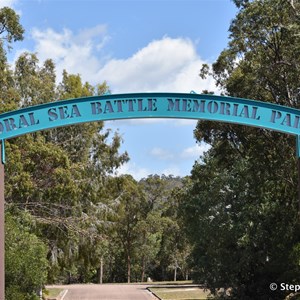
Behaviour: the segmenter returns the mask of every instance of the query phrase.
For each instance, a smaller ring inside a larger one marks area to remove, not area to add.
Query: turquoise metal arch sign
[[[108,95],[59,101],[26,108],[1,114],[0,119],[0,154],[1,158],[0,165],[0,299],[4,299],[5,282],[4,284],[4,160],[4,141],[14,137],[33,132],[57,127],[94,121],[141,118],[174,118],[197,119],[220,121],[264,128],[291,134],[296,136],[298,158],[300,157],[300,110],[264,102],[237,98],[211,95],[172,93],[138,93],[134,94],[126,94]],[[300,175],[300,158],[298,159],[298,170]],[[299,201],[300,199],[300,188],[299,190]],[[299,177],[299,188],[300,186],[300,176]]]
[[[278,131],[297,136],[297,145],[300,134],[300,110],[264,102],[246,99],[203,94],[189,93],[135,93],[131,94],[120,94],[89,97],[59,101],[25,108],[1,114],[0,117],[0,140],[3,141],[10,138],[37,131],[46,129],[75,124],[103,120],[109,120],[143,118],[177,118],[210,120],[234,123],[250,126],[254,126]]]

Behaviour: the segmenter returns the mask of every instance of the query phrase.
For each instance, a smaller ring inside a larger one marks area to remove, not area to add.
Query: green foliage
[[[0,94],[0,113],[10,110],[16,109],[16,105],[15,100],[19,97],[14,88],[13,74],[7,62],[5,47],[7,45],[8,47],[13,40],[21,40],[23,37],[23,30],[22,26],[18,23],[19,18],[13,10],[9,8],[5,7],[0,10],[0,87],[1,85]]]
[[[220,295],[224,298],[237,299],[282,299],[286,295],[280,291],[271,292],[268,285],[272,282],[296,282],[300,271],[298,251],[299,239],[299,224],[297,185],[297,163],[295,159],[295,142],[293,138],[266,130],[212,122],[202,121],[197,124],[194,134],[197,140],[209,143],[212,147],[203,159],[194,165],[191,180],[182,199],[182,209],[189,237],[193,245],[192,255],[194,275],[197,280],[206,283],[213,293],[220,288],[230,289],[230,295]],[[239,9],[237,16],[231,23],[229,44],[213,65],[212,73],[218,84],[228,95],[262,100],[294,107],[299,107],[299,19],[299,5],[293,5],[293,1],[275,0],[262,1],[234,1]],[[209,73],[204,65],[201,75],[205,76]]]
[[[266,0],[262,1],[253,1],[242,7],[230,27],[230,40],[228,48],[223,51],[216,62],[213,66],[214,75],[218,83],[227,90],[230,95],[241,96],[260,99],[285,105],[297,106],[298,99],[299,65],[299,53],[300,49],[299,44],[300,40],[299,33],[300,25],[299,16],[299,6],[293,7],[290,1],[282,0],[270,1],[272,0]]]
[[[139,235],[139,221],[141,221],[143,217],[144,196],[136,181],[130,175],[125,175],[111,180],[112,195],[114,199],[118,199],[116,204],[114,221],[116,234],[116,241],[121,244],[124,252],[124,260],[127,266],[127,282],[131,282],[132,263],[135,250]]]
[[[55,68],[54,64],[50,59],[45,61],[42,66],[39,66],[39,61],[36,55],[31,53],[22,53],[15,63],[14,79],[15,81],[15,87],[20,96],[21,100],[19,104],[22,107],[44,103],[51,102],[56,99],[56,86],[55,81],[56,77],[55,72]]]
[[[48,257],[51,264],[51,270],[48,278],[50,282],[63,278],[70,282],[73,273],[77,273],[80,279],[90,281],[93,276],[82,274],[89,271],[88,264],[97,262],[100,258],[87,259],[86,252],[97,253],[98,242],[93,245],[93,240],[105,235],[97,225],[101,216],[93,207],[104,201],[103,196],[99,199],[98,194],[104,191],[104,185],[105,177],[108,173],[112,174],[123,162],[128,160],[127,153],[119,154],[121,139],[117,133],[111,138],[111,130],[104,131],[103,122],[60,128],[17,138],[6,143],[8,162],[6,168],[6,202],[11,211],[27,210],[37,223],[36,234],[46,239],[49,249]],[[55,82],[55,67],[52,61],[48,60],[40,67],[37,57],[33,54],[24,53],[16,62],[15,72],[13,76],[15,91],[20,96],[15,99],[15,106],[18,107],[49,102],[58,98],[87,96],[94,94],[94,88],[87,83],[83,84],[79,75],[70,75],[65,71],[63,75],[63,81],[57,86]],[[97,94],[108,89],[105,83],[97,85]]]
[[[178,196],[181,192],[183,181],[181,178],[175,178],[171,176],[168,177],[164,176],[152,175],[147,178],[140,180],[145,195],[146,205],[145,216],[143,221],[139,223],[142,248],[146,250],[141,252],[142,270],[156,280],[165,280],[183,279],[187,278],[189,272],[189,268],[186,264],[186,259],[189,253],[190,249],[183,230],[181,219],[178,213],[179,203],[180,198]]]
[[[188,273],[186,258],[190,249],[181,227],[181,221],[178,213],[179,195],[182,182],[181,178],[151,176],[138,182],[128,175],[116,177],[116,170],[125,162],[129,160],[128,154],[119,152],[122,140],[118,133],[105,128],[103,121],[93,123],[57,128],[23,136],[5,142],[7,155],[5,192],[7,219],[6,253],[7,257],[7,278],[6,295],[7,299],[35,299],[35,291],[46,283],[145,281],[149,276],[155,279],[172,279],[175,275],[183,279]],[[36,54],[28,53],[21,54],[13,66],[8,65],[4,46],[23,38],[23,29],[16,14],[9,8],[0,9],[0,113],[28,106],[73,98],[105,94],[111,92],[105,81],[94,86],[82,80],[80,74],[70,74],[64,69],[61,82],[57,83],[55,65],[50,59],[40,62]],[[44,266],[48,266],[47,273]]]
[[[10,43],[23,39],[24,30],[20,23],[19,22],[19,17],[15,12],[14,10],[8,7],[3,7],[0,11],[0,41],[1,45],[0,46],[2,46],[3,41],[7,41],[5,42]]]
[[[31,217],[24,214],[14,218],[11,214],[6,214],[5,225],[6,242],[5,247],[5,269],[6,291],[6,300],[25,299],[37,299],[36,292],[42,287],[46,280],[48,264],[47,257],[47,247],[38,237],[30,232],[29,224],[23,221]]]
[[[211,290],[215,291],[219,288],[231,288],[234,299],[257,299],[258,295],[262,299],[282,297],[281,293],[273,294],[269,292],[268,283],[273,282],[293,282],[299,275],[299,265],[291,254],[291,250],[299,238],[297,231],[299,227],[297,212],[293,204],[295,197],[295,190],[287,189],[285,183],[277,177],[271,178],[269,172],[255,165],[255,161],[248,158],[233,159],[225,166],[219,158],[208,155],[204,164],[198,164],[194,166],[192,177],[192,185],[187,192],[183,202],[188,233],[193,242],[194,274],[198,281],[206,282]]]

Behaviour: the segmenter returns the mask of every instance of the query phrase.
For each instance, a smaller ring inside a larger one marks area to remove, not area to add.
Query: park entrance
[[[0,300],[4,300],[5,283],[4,260],[5,239],[4,234],[4,176],[5,154],[5,140],[29,133],[64,126],[89,122],[124,119],[149,118],[175,118],[218,121],[257,127],[281,132],[296,136],[296,153],[299,163],[300,151],[300,110],[287,107],[259,101],[238,98],[196,94],[192,91],[190,94],[176,93],[144,93],[107,95],[74,99],[53,102],[4,113],[0,115],[0,191]]]

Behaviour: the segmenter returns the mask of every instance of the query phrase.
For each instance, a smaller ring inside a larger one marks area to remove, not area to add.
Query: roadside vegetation
[[[55,288],[48,288],[43,290],[43,300],[57,299],[64,290],[63,289]]]
[[[5,167],[6,231],[6,299],[38,299],[37,294],[46,283],[75,283],[138,282],[187,279],[204,284],[215,299],[271,300],[284,299],[291,291],[270,291],[270,283],[300,284],[300,230],[297,163],[295,156],[295,138],[262,129],[199,120],[194,132],[196,141],[211,144],[210,150],[195,163],[190,176],[184,178],[153,175],[138,181],[129,175],[116,176],[117,169],[130,159],[128,153],[120,153],[121,135],[104,128],[103,122],[90,123],[38,132],[6,141],[7,163]],[[239,12],[229,27],[229,43],[212,66],[202,65],[200,77],[213,76],[224,95],[255,99],[300,108],[300,6],[297,1],[283,0],[234,0]],[[104,94],[110,90],[105,81],[95,86],[83,81],[79,74],[70,74],[65,69],[61,82],[57,83],[55,65],[51,60],[40,62],[34,53],[22,53],[12,67],[7,60],[7,52],[14,42],[23,40],[24,31],[15,12],[8,8],[1,8],[0,16],[0,113],[28,106],[73,98]],[[180,295],[160,289],[164,299],[182,299]],[[194,298],[181,291],[186,297]]]
[[[177,287],[154,287],[149,288],[150,291],[161,300],[194,300],[192,299],[198,300],[209,299],[209,292],[202,289],[203,288],[197,287],[187,287],[183,286]]]

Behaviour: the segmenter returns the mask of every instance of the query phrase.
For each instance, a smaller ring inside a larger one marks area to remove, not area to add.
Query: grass
[[[191,280],[186,280],[184,281],[161,281],[147,282],[146,284],[163,285],[180,285],[180,286],[189,284],[193,284],[193,281]]]
[[[43,295],[45,299],[53,299],[59,296],[59,295],[63,290],[64,289],[56,288],[47,288],[47,289],[43,291]]]
[[[199,287],[187,287],[181,286],[179,287],[161,287],[163,288],[157,287],[149,288],[151,291],[153,293],[161,299],[164,300],[197,300],[208,299],[209,292],[204,290]]]

